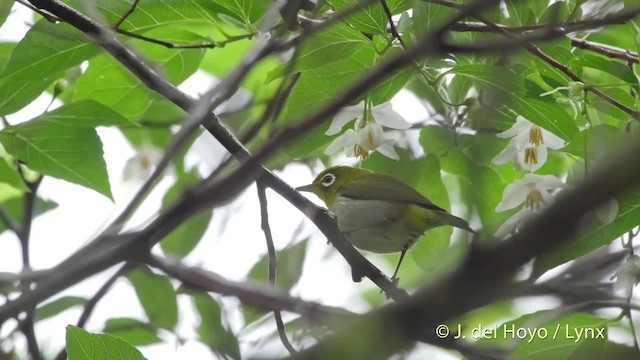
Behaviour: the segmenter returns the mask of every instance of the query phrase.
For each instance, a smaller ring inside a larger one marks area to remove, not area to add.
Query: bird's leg
[[[408,249],[408,246],[405,246],[402,251],[396,268],[393,275],[391,279],[391,280],[397,287],[398,281],[399,283],[399,278],[396,277],[404,257]]]

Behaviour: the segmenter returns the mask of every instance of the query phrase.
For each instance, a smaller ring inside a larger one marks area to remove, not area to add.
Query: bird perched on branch
[[[406,252],[426,230],[445,225],[454,226],[472,233],[474,232],[466,221],[449,213],[436,205],[413,188],[394,177],[369,171],[365,169],[342,166],[335,166],[327,169],[320,173],[311,184],[299,187],[296,190],[311,192],[318,196],[336,216],[338,227],[356,248],[377,253],[387,253],[402,252],[392,278],[394,281]]]

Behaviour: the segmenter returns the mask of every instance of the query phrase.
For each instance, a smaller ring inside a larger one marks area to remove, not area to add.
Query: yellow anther
[[[531,147],[527,147],[524,151],[524,163],[527,164],[538,164],[537,148]]]
[[[530,144],[537,146],[541,145],[543,142],[543,138],[542,131],[539,127],[535,126],[532,126],[530,130],[529,139]]]

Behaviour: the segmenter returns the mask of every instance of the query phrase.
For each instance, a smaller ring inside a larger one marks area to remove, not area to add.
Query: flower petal
[[[369,123],[361,129],[357,131],[357,144],[366,150],[369,151],[376,149],[384,140],[382,127],[376,123]]]
[[[492,159],[492,163],[496,165],[501,165],[513,160],[517,151],[516,147],[516,143],[515,139],[511,139],[507,147]]]
[[[525,118],[521,116],[517,116],[516,121],[512,126],[512,127],[496,135],[502,138],[508,138],[513,137],[521,133],[528,133],[529,129],[533,124]]]
[[[397,129],[407,129],[411,127],[411,123],[405,120],[401,115],[394,111],[390,102],[386,102],[381,104],[377,105],[372,108],[372,114],[375,121],[379,124],[390,128]]]
[[[517,183],[512,183],[506,187],[503,193],[502,199],[494,211],[500,212],[514,208],[524,202],[527,196],[528,192],[528,187],[524,185]]]
[[[333,140],[329,146],[325,149],[324,154],[331,155],[335,153],[339,150],[344,147],[348,147],[356,143],[356,132],[352,129],[348,129],[347,131]]]
[[[336,114],[331,123],[329,129],[324,134],[330,136],[339,133],[346,124],[355,119],[363,117],[364,107],[364,100],[358,104],[350,106],[345,107]]]
[[[545,146],[552,149],[559,149],[565,146],[565,143],[563,139],[548,131],[544,129],[542,129],[543,141],[544,146]]]
[[[388,143],[384,143],[377,147],[376,150],[377,151],[383,155],[394,160],[399,160],[399,156],[396,152],[392,144]]]

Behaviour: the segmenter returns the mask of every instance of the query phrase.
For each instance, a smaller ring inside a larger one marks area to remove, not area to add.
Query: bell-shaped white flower
[[[626,293],[630,291],[636,284],[640,282],[640,256],[632,255],[622,264],[615,274],[616,280],[613,285],[614,291]]]
[[[518,116],[514,125],[509,129],[497,135],[502,138],[511,138],[508,146],[493,159],[492,163],[499,165],[512,161],[517,169],[524,169],[530,172],[536,171],[545,163],[548,156],[548,152],[547,148],[558,149],[564,146],[564,142],[562,139],[548,131],[532,123],[523,117]]]
[[[149,145],[143,145],[137,152],[136,154],[127,160],[123,172],[123,180],[126,181],[144,180],[148,177],[155,166],[162,158],[162,152],[158,149]]]
[[[395,140],[393,136],[384,133],[382,126],[397,129],[407,129],[412,125],[394,111],[390,102],[386,102],[372,107],[368,102],[363,101],[356,105],[343,108],[334,118],[329,128],[325,134],[331,136],[339,133],[345,125],[354,120],[354,128],[346,131],[335,139],[325,150],[325,154],[333,154],[343,147],[347,156],[367,159],[371,151],[377,151],[394,160],[400,159],[393,146]]]
[[[563,182],[553,175],[548,175],[526,174],[523,178],[516,180],[505,188],[502,199],[496,208],[496,212],[500,212],[512,209],[524,203],[524,207],[501,225],[496,234],[497,237],[502,237],[517,230],[518,226],[534,214],[551,204],[553,197],[550,191],[564,186]]]
[[[372,120],[383,126],[395,129],[408,129],[412,125],[404,119],[401,115],[394,111],[391,102],[386,102],[366,109],[366,102],[364,100],[358,104],[346,107],[336,114],[329,128],[325,134],[330,136],[339,133],[346,124],[355,119],[357,126],[362,120],[367,121]]]
[[[395,160],[400,159],[393,147],[394,140],[392,136],[384,133],[382,127],[377,123],[368,123],[363,128],[357,129],[349,129],[335,139],[325,150],[325,154],[331,155],[343,147],[345,150],[345,154],[350,157],[358,157],[366,160],[369,156],[370,152],[377,151],[383,155]]]

